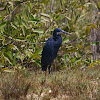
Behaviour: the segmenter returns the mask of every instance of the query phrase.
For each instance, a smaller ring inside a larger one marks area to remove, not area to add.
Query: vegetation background
[[[1,77],[0,75],[1,80],[0,82],[1,98],[6,99],[4,100],[15,98],[20,99],[25,97],[26,98],[28,94],[28,91],[35,91],[33,93],[37,94],[41,99],[46,100],[63,97],[68,99],[77,99],[81,98],[85,99],[93,99],[99,100],[98,94],[100,93],[100,84],[98,84],[100,77],[99,71],[100,59],[100,0],[0,0],[0,67]],[[58,27],[72,34],[72,36],[63,35],[63,42],[56,59],[52,65],[53,71],[55,71],[51,77],[48,77],[47,83],[44,83],[41,72],[40,72],[41,68],[41,64],[40,62],[42,49],[45,42],[52,35],[52,31],[57,27]],[[91,85],[89,84],[92,83],[87,81],[92,79],[93,84]],[[77,76],[80,77],[77,84]],[[46,93],[51,89],[51,93]],[[44,92],[45,90],[45,95],[41,96]],[[35,81],[31,84],[32,79]],[[60,97],[59,94],[62,94],[63,96]],[[59,78],[55,77],[59,75]],[[63,84],[62,80],[63,78],[64,84]],[[93,89],[92,85],[95,86]],[[94,94],[95,89],[96,87],[96,91]],[[78,73],[74,73],[74,71],[77,72]],[[68,76],[66,80],[66,75]],[[24,81],[26,83],[23,85]],[[65,95],[67,93],[67,98]],[[91,78],[88,76],[91,75]],[[39,87],[36,85],[39,84]],[[36,75],[40,74],[40,76]],[[74,74],[74,76],[70,75]],[[49,87],[47,90],[47,86]],[[61,88],[57,88],[60,86]],[[62,89],[64,86],[64,90]],[[80,72],[85,71],[87,72]],[[60,81],[61,83],[57,82]],[[68,81],[68,83],[65,82]]]

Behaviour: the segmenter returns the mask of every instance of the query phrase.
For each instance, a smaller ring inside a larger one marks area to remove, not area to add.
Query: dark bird
[[[53,37],[49,38],[46,42],[43,48],[41,60],[42,71],[46,71],[48,66],[49,74],[50,72],[51,64],[53,61],[57,56],[57,54],[62,42],[62,38],[60,34],[58,33],[66,33],[70,35],[70,33],[66,32],[63,30],[59,28],[55,28],[57,29],[54,29],[53,33]]]

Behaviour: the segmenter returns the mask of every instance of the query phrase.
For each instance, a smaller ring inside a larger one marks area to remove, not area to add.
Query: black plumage
[[[41,60],[42,71],[46,71],[47,69],[47,65],[48,67],[49,72],[50,74],[50,70],[51,64],[53,61],[57,56],[57,54],[62,42],[62,38],[60,34],[59,36],[59,33],[65,33],[70,34],[66,32],[59,28],[56,28],[53,32],[53,37],[49,38],[46,42],[43,48]]]

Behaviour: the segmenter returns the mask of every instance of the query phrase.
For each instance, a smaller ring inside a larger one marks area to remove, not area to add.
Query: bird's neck
[[[57,40],[61,38],[61,36],[59,35],[57,35],[53,37],[55,41],[56,40]]]
[[[62,42],[62,37],[59,35],[53,38],[56,42],[57,44],[61,44]]]
[[[58,37],[53,40],[55,40],[54,45],[55,51],[54,49],[56,55],[62,43],[62,38],[59,34],[59,36],[56,36]]]
[[[53,37],[56,38],[58,36],[57,32],[54,31],[53,33]]]

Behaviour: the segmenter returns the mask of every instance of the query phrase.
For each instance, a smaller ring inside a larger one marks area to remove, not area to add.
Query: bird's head
[[[53,37],[56,37],[60,32],[62,34],[63,33],[71,35],[71,34],[59,28],[55,28],[53,32]]]

